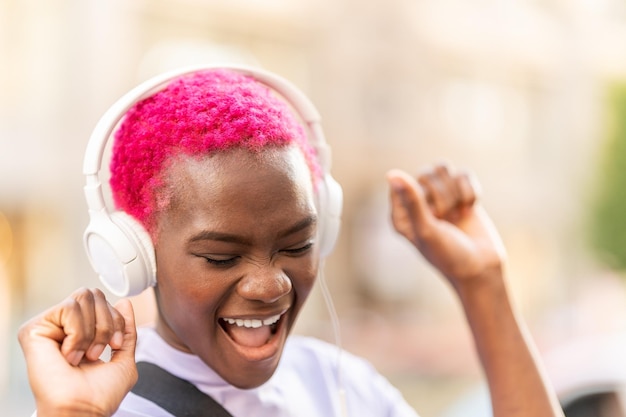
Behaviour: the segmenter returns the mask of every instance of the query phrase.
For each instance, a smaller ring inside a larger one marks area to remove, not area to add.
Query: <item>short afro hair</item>
[[[237,147],[257,152],[269,147],[298,146],[304,154],[315,185],[322,175],[315,151],[309,142],[302,125],[286,102],[265,85],[249,77],[235,71],[223,69],[209,69],[176,78],[162,90],[138,102],[128,111],[115,135],[112,159],[110,165],[111,175],[110,184],[116,209],[124,211],[136,219],[154,236],[157,210],[164,208],[158,194],[164,183],[164,172],[167,165],[175,156],[185,155],[202,157]]]

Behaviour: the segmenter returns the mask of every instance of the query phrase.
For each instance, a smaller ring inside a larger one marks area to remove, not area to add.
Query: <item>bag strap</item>
[[[137,362],[137,368],[139,377],[137,382],[130,392],[149,400],[177,417],[231,417],[233,416],[211,397],[199,390],[192,384],[171,374],[158,366],[148,362]]]

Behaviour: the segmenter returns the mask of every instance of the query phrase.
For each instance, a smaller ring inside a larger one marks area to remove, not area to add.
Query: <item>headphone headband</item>
[[[187,67],[170,71],[154,77],[136,86],[114,103],[99,120],[89,140],[83,163],[83,175],[95,175],[100,171],[106,143],[121,119],[131,107],[139,101],[152,95],[178,77],[205,70],[216,69],[228,69],[250,76],[274,90],[287,100],[300,116],[309,126],[315,123],[320,123],[321,118],[316,108],[306,96],[290,82],[279,76],[267,71],[246,66],[228,65],[206,65]],[[312,144],[315,148],[326,147],[325,141],[319,140],[320,137],[312,136]],[[330,166],[322,166],[325,171]]]

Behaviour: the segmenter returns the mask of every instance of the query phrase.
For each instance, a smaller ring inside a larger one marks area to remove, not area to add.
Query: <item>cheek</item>
[[[317,276],[319,264],[315,259],[311,259],[307,263],[299,265],[299,267],[291,270],[291,274],[288,270],[288,275],[292,277],[292,284],[302,302],[307,298],[315,283]]]
[[[214,332],[218,330],[216,324],[217,310],[223,305],[225,297],[230,293],[231,287],[223,283],[227,280],[209,276],[206,272],[200,273],[188,267],[167,271],[162,271],[155,290],[160,322],[166,326],[174,346],[179,346],[185,351],[194,351],[214,337]]]
[[[189,313],[202,313],[210,311],[224,289],[219,286],[224,281],[209,274],[203,260],[195,257],[176,257],[157,260],[157,290],[163,309],[172,314],[177,315]],[[183,259],[185,262],[172,262],[171,259]]]

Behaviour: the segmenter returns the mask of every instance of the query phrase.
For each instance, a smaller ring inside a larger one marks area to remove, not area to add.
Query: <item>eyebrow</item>
[[[206,240],[220,241],[229,243],[233,243],[245,245],[249,245],[251,244],[250,240],[242,236],[228,233],[208,230],[204,230],[192,236],[189,240],[189,242],[194,242]],[[310,215],[297,222],[291,226],[277,234],[278,239],[294,234],[311,226],[317,224],[317,216],[313,215]]]

